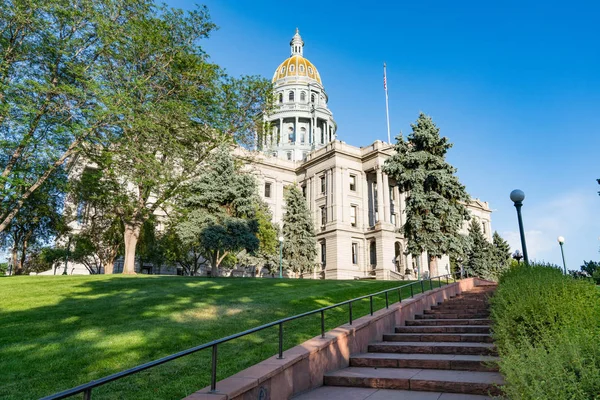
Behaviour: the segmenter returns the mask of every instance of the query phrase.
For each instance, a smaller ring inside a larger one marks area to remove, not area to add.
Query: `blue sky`
[[[492,226],[516,248],[520,247],[515,209],[509,199],[510,191],[518,187],[526,193],[523,214],[530,258],[561,264],[557,236],[564,235],[567,267],[577,270],[583,259],[600,259],[600,199],[595,179],[600,177],[600,26],[600,3],[589,1],[551,2],[503,1],[495,5],[481,1],[417,1],[337,2],[235,1],[206,1],[218,31],[201,44],[213,60],[233,75],[260,75],[271,78],[275,69],[289,54],[289,42],[297,26],[305,42],[304,54],[319,69],[338,128],[338,138],[352,145],[365,146],[377,139],[386,140],[385,99],[382,81],[382,63],[387,62],[390,112],[392,137],[402,130],[406,135],[420,111],[429,114],[454,145],[448,156],[471,195],[489,202],[493,211]],[[187,1],[168,1],[169,6],[192,8]]]

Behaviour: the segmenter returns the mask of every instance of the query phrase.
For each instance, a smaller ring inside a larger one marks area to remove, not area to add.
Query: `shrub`
[[[511,399],[583,399],[600,399],[600,293],[590,281],[573,279],[562,274],[559,269],[541,265],[515,267],[502,276],[496,293],[491,302],[491,317],[494,321],[493,332],[500,356],[499,369],[506,379],[505,394]]]

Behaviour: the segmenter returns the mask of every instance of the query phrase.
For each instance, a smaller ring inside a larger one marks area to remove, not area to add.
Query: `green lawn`
[[[203,343],[278,319],[398,285],[403,282],[361,281],[325,281],[227,278],[209,279],[182,277],[148,276],[7,277],[0,280],[0,399],[38,398]],[[93,399],[179,399],[209,384],[210,370],[210,350],[205,350],[94,390]],[[227,343],[219,347],[219,380],[277,353],[277,327]],[[315,315],[285,325],[285,347],[289,348],[319,334],[320,330],[319,316]],[[326,312],[326,330],[347,322],[347,307]],[[368,300],[354,305],[355,318],[368,313]],[[383,296],[374,303],[378,309],[386,306]],[[397,301],[397,296],[392,295],[389,302]],[[406,289],[402,297],[409,296]]]

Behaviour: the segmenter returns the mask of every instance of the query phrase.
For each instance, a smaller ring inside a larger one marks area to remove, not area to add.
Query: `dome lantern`
[[[303,49],[304,43],[299,33],[299,29],[297,28],[296,27],[296,31],[290,43],[291,49],[291,56],[298,55],[302,56],[303,54]]]

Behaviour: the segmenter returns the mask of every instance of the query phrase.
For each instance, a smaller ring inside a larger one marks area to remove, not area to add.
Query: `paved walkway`
[[[383,341],[369,345],[368,353],[352,355],[349,367],[328,373],[324,377],[324,386],[295,398],[297,400],[361,400],[365,399],[374,400],[394,399],[403,400],[475,400],[492,399],[487,396],[501,394],[498,386],[504,383],[495,363],[497,357],[490,333],[490,324],[487,300],[496,286],[479,286],[418,315],[411,321],[406,321],[406,326],[397,327],[394,333],[383,335]]]

